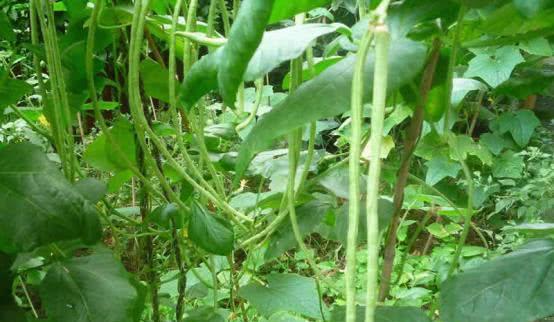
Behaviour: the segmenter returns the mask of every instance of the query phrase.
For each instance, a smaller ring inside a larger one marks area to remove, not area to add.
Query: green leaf
[[[120,118],[115,121],[113,128],[109,129],[112,139],[116,142],[109,142],[105,134],[98,136],[95,141],[88,146],[85,151],[83,156],[84,160],[94,167],[101,170],[108,171],[121,171],[129,169],[129,164],[124,160],[128,160],[133,166],[136,166],[136,147],[135,136],[132,124],[126,118]]]
[[[214,52],[204,56],[192,66],[190,70],[185,77],[181,86],[179,98],[182,104],[188,111],[200,98],[208,93],[212,90],[216,89],[218,85],[218,68],[222,53],[222,47]]]
[[[236,178],[241,178],[254,154],[270,146],[273,140],[312,121],[316,121],[323,118],[336,116],[348,110],[350,106],[352,78],[355,60],[355,56],[351,55],[329,68],[313,79],[301,85],[296,91],[263,117],[253,128],[241,146],[236,169]],[[412,79],[420,71],[425,59],[425,48],[420,44],[407,40],[392,41],[389,69],[391,73],[389,81],[389,90],[393,91]],[[369,53],[367,60],[365,74],[364,101],[368,102],[371,97],[373,83],[374,53]]]
[[[390,27],[393,38],[401,38],[406,36],[415,25],[440,18],[444,19],[443,23],[447,25],[450,21],[454,20],[457,14],[459,6],[451,1],[438,1],[416,0],[407,0],[398,5],[391,6],[389,12],[387,20]],[[367,28],[367,20],[362,20],[361,23]]]
[[[263,286],[254,282],[240,288],[239,295],[247,300],[262,315],[268,317],[280,311],[287,311],[296,313],[316,319],[321,317],[318,295],[315,280],[313,279],[294,274],[278,274],[274,273],[267,276],[268,286]]]
[[[460,164],[451,160],[447,157],[442,155],[438,155],[426,163],[427,168],[428,168],[426,176],[426,183],[432,186],[447,177],[456,178],[461,168]]]
[[[508,148],[515,147],[515,145],[507,139],[494,133],[486,133],[481,136],[479,141],[495,155],[499,155],[504,149]]]
[[[488,89],[486,85],[478,80],[463,78],[455,78],[453,84],[453,90],[451,100],[452,106],[457,107],[462,102],[469,93],[476,90],[485,91]]]
[[[218,80],[219,88],[225,102],[228,106],[233,107],[236,100],[236,95],[239,87],[242,82],[250,60],[253,56],[261,42],[265,29],[270,17],[274,0],[244,0],[229,34],[228,41],[223,48],[221,55],[221,59],[218,68]]]
[[[348,220],[348,203],[346,203],[336,210],[334,222],[330,224],[326,223],[319,226],[318,231],[320,234],[329,239],[338,241],[344,245],[347,245]],[[379,198],[378,205],[379,231],[384,231],[390,223],[393,213],[393,204],[389,199]],[[367,219],[365,207],[362,207],[359,216],[359,221],[358,225],[359,229],[357,244],[362,244],[366,242],[367,238]]]
[[[528,145],[531,138],[536,128],[540,125],[540,121],[531,110],[520,110],[514,113],[510,112],[504,113],[490,125],[492,129],[501,134],[507,133],[509,132],[516,143],[522,148]]]
[[[0,151],[0,223],[0,250],[5,252],[22,251],[29,251],[39,246],[58,241],[81,238],[85,243],[91,244],[97,242],[101,236],[101,227],[97,213],[95,209],[62,175],[54,164],[50,162],[40,148],[31,144],[24,143],[20,144],[9,145]]]
[[[404,307],[400,306],[396,307],[390,306],[378,306],[375,313],[375,318],[376,322],[429,322],[431,321],[421,309],[414,307]],[[332,312],[330,322],[345,322],[345,313],[346,315],[345,307],[339,306],[335,306]],[[357,306],[356,311],[357,320],[363,321],[365,314],[365,307]]]
[[[232,227],[229,222],[222,218],[210,214],[202,207],[198,203],[193,203],[192,212],[189,225],[189,236],[194,243],[201,248],[210,253],[223,256],[229,255],[233,249],[234,245],[234,232]]]
[[[524,166],[524,160],[522,156],[516,155],[513,151],[509,150],[503,153],[500,157],[495,160],[494,165],[492,169],[492,173],[494,177],[499,178],[512,178],[516,179],[522,177]]]
[[[138,291],[131,283],[129,277],[122,264],[115,259],[110,251],[104,248],[99,248],[90,256],[72,258],[53,264],[47,273],[40,287],[40,294],[48,317],[56,321],[116,322],[128,322],[135,321],[136,310],[139,297]]]
[[[193,310],[185,312],[185,321],[190,322],[225,322],[225,318],[216,310],[212,307],[200,307]]]
[[[26,94],[32,91],[32,86],[25,82],[20,80],[12,79],[9,77],[8,72],[1,68],[0,69],[0,115],[2,115],[5,108],[10,105],[17,104],[20,99]]]
[[[308,320],[299,317],[290,313],[286,312],[279,312],[272,315],[267,322],[308,322]]]
[[[329,206],[320,202],[314,201],[297,208],[297,212],[298,224],[302,238],[314,232],[316,228],[321,222],[328,210]],[[297,242],[294,235],[290,221],[287,221],[270,237],[268,248],[264,256],[266,261],[277,257],[281,255],[285,252],[297,246]]]
[[[293,1],[287,0],[275,0],[273,6],[270,17],[269,22],[271,24],[281,21],[281,20],[290,18],[300,13],[307,12],[311,10],[320,7],[324,7],[332,1],[330,0],[297,0]]]
[[[263,36],[261,43],[249,63],[244,79],[246,81],[253,81],[263,76],[284,62],[294,59],[302,55],[308,46],[317,38],[336,31],[341,28],[347,28],[343,25],[339,24],[322,24],[315,23],[294,26],[267,32]]]
[[[107,191],[107,187],[105,183],[96,179],[92,178],[83,178],[74,184],[74,188],[86,199],[93,204],[95,204],[101,200],[105,195]]]
[[[320,61],[316,62],[313,66],[313,70],[310,68],[304,68],[302,73],[302,77],[303,81],[307,81],[322,73],[326,69],[342,60],[344,58],[341,56],[334,56],[332,57],[327,57]],[[286,90],[290,89],[291,74],[289,71],[283,80],[282,87]]]
[[[554,240],[537,240],[529,243],[514,252],[468,270],[449,279],[441,285],[440,315],[443,322],[458,322],[462,321],[481,322],[511,322],[534,321],[554,314],[554,308],[551,304],[554,300],[554,273],[553,269],[554,255]]]
[[[0,10],[0,40],[6,40],[10,42],[12,42],[16,40],[16,35],[12,27],[10,20],[8,16],[5,12]]]
[[[452,135],[448,137],[448,142],[450,150],[450,155],[451,159],[459,161],[467,159],[468,155],[473,155],[480,159],[483,164],[490,165],[492,164],[492,156],[489,151],[479,144],[475,143],[472,138],[466,135]]]
[[[145,93],[149,96],[153,97],[169,104],[169,71],[163,67],[153,60],[148,58],[144,60],[140,63],[140,74],[141,78],[144,88]]]
[[[544,56],[553,56],[553,49],[550,43],[547,38],[541,37],[531,39],[521,42],[520,45],[521,49],[533,55]]]
[[[545,236],[554,234],[554,223],[526,223],[515,226],[509,226],[502,229],[507,230],[513,230],[525,234],[533,236]]]
[[[513,0],[513,4],[520,13],[527,18],[530,18],[536,15],[540,12],[546,9],[550,8],[554,6],[554,2],[550,0],[535,0],[531,1],[527,0]]]
[[[507,95],[521,99],[525,99],[531,95],[543,94],[549,89],[554,82],[554,73],[545,71],[540,69],[538,70],[531,70],[525,71],[519,75],[510,78],[495,89],[495,93],[498,95]]]
[[[510,78],[512,72],[516,66],[524,61],[524,59],[520,52],[519,48],[515,46],[505,46],[497,49],[475,50],[476,55],[469,63],[468,69],[464,75],[464,77],[479,77],[486,81],[490,86],[494,88]]]

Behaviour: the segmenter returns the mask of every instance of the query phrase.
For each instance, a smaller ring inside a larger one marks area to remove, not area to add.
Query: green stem
[[[366,211],[367,213],[367,277],[365,322],[373,322],[375,319],[375,310],[377,301],[378,277],[379,238],[378,217],[378,202],[380,178],[381,166],[380,154],[383,136],[384,118],[387,93],[389,49],[390,45],[390,35],[386,25],[382,25],[375,28],[376,49],[373,94],[373,101],[371,121],[370,153],[371,157],[367,185]],[[358,81],[363,81],[362,75]]]
[[[10,106],[12,110],[17,116],[25,121],[32,130],[46,138],[47,140],[51,142],[55,142],[53,138],[48,132],[44,130],[39,127],[21,111],[20,111],[18,107],[14,105]]]
[[[256,80],[255,85],[256,83],[257,91],[254,106],[247,119],[246,119],[242,122],[236,126],[235,130],[238,132],[245,128],[255,119],[263,98],[263,94],[264,82],[263,78]]]
[[[445,99],[444,106],[446,106],[446,110],[444,118],[444,127],[443,129],[444,133],[448,132],[450,128],[450,117],[452,108],[451,99],[453,88],[454,69],[457,60],[457,56],[460,46],[460,41],[463,24],[463,20],[466,10],[466,8],[463,4],[460,8],[459,12],[453,41],[451,51],[448,67],[446,83],[447,88],[446,89]]]
[[[358,227],[360,212],[360,163],[362,132],[362,120],[363,98],[364,93],[363,86],[363,80],[365,64],[369,52],[373,34],[372,28],[368,28],[361,41],[355,67],[352,88],[351,119],[351,132],[349,167],[349,210],[347,239],[346,260],[346,274],[345,278],[346,282],[345,294],[346,300],[346,322],[356,322],[356,254],[358,234]]]
[[[466,162],[462,158],[458,158],[463,170],[464,175],[466,179],[468,199],[467,197],[467,207],[466,214],[464,220],[464,227],[455,253],[448,273],[448,278],[456,271],[461,253],[467,239],[471,225],[471,221],[473,216],[473,201],[474,187],[472,175],[470,170]]]

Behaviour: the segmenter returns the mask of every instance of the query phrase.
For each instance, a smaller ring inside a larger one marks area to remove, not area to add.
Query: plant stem
[[[452,106],[451,102],[451,98],[453,89],[454,70],[460,45],[460,40],[463,24],[463,19],[465,15],[467,9],[463,4],[459,10],[458,16],[455,29],[454,38],[452,44],[451,53],[448,67],[446,83],[446,89],[444,106],[446,106],[444,119],[444,123],[443,134],[450,130],[450,118]]]
[[[379,301],[384,301],[389,293],[391,278],[394,262],[397,234],[404,197],[404,190],[407,183],[412,157],[418,142],[424,118],[424,108],[427,101],[428,94],[431,88],[440,53],[441,42],[437,39],[435,39],[426,68],[423,74],[420,86],[420,99],[416,107],[408,129],[404,143],[404,150],[402,155],[400,167],[397,173],[397,179],[394,187],[393,210],[393,214],[385,242],[384,259],[381,277],[381,281],[379,293]]]
[[[263,78],[261,78],[255,81],[255,82],[257,89],[256,97],[252,111],[251,111],[249,116],[242,122],[235,127],[235,130],[238,132],[245,128],[255,119],[262,100],[263,98],[263,94],[264,82]]]
[[[355,67],[352,88],[351,116],[352,120],[351,127],[350,155],[349,162],[349,211],[347,241],[346,258],[346,287],[345,291],[346,303],[346,322],[356,322],[356,285],[355,281],[356,275],[356,254],[358,234],[358,227],[360,212],[360,163],[362,132],[362,120],[363,98],[364,94],[363,80],[365,65],[373,36],[373,28],[368,28],[361,41]]]
[[[371,157],[368,176],[367,185],[366,212],[367,216],[367,268],[366,302],[365,319],[366,322],[373,322],[375,319],[375,311],[377,300],[377,292],[378,284],[377,279],[378,275],[379,239],[378,214],[378,202],[380,181],[381,163],[380,154],[383,136],[384,119],[387,93],[389,49],[390,45],[390,35],[388,29],[385,25],[379,25],[374,29],[376,47],[375,66],[373,92],[373,100],[371,122],[370,153]],[[358,81],[363,82],[363,75],[359,75]],[[360,95],[358,104],[362,103],[363,96]]]
[[[466,214],[464,218],[464,227],[455,253],[448,273],[448,278],[456,271],[461,253],[467,239],[471,225],[471,221],[473,216],[473,201],[474,187],[472,175],[470,170],[466,162],[461,158],[458,159],[462,167],[464,175],[466,179],[468,199],[467,197],[467,207]]]

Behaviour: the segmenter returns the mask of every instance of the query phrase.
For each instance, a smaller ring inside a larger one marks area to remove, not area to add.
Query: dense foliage
[[[533,322],[554,317],[554,46],[554,1],[544,0],[161,0],[0,0],[0,322],[38,321],[59,322],[195,321],[468,322]]]

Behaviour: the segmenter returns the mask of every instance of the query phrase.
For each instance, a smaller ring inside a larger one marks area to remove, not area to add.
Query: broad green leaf
[[[312,121],[316,121],[323,118],[336,116],[348,110],[350,106],[352,78],[355,60],[356,56],[352,55],[330,67],[313,79],[301,85],[296,91],[263,117],[252,130],[241,146],[236,168],[237,178],[242,176],[254,154],[270,146],[275,139]],[[425,59],[425,48],[420,44],[407,40],[393,41],[390,51],[391,56],[389,67],[390,72],[389,89],[393,91],[412,79],[420,71]],[[370,53],[367,59],[365,76],[364,101],[368,102],[371,97],[373,80],[374,54]]]
[[[303,81],[307,81],[310,80],[322,72],[329,67],[337,63],[345,57],[339,56],[333,56],[331,57],[327,57],[320,61],[316,62],[313,66],[313,70],[309,67],[303,69],[302,76]],[[290,89],[291,74],[289,71],[283,80],[282,87],[286,90]]]
[[[522,156],[516,155],[513,151],[509,150],[503,153],[499,158],[497,158],[493,164],[492,173],[494,177],[499,178],[512,178],[516,179],[522,177],[524,166],[524,160]]]
[[[551,304],[554,300],[554,272],[552,263],[554,262],[554,240],[534,240],[508,255],[504,255],[484,264],[465,271],[445,281],[441,286],[440,317],[445,322],[458,322],[462,321],[481,322],[511,322],[534,321],[554,314],[554,308]]]
[[[94,243],[101,238],[101,227],[96,210],[62,175],[57,168],[38,147],[28,143],[9,145],[0,151],[0,223],[0,250],[8,252],[19,251],[29,251],[39,246],[58,241],[81,238],[85,243]]]
[[[299,317],[288,312],[280,312],[273,314],[267,321],[268,322],[308,322],[308,320]],[[261,321],[266,322],[266,320]]]
[[[442,155],[438,155],[426,163],[427,169],[425,182],[432,186],[447,177],[456,178],[458,174],[461,169],[461,165],[457,162],[452,161],[447,157]]]
[[[107,191],[107,187],[105,183],[96,179],[92,178],[83,178],[74,184],[74,188],[86,199],[93,204],[95,204],[101,200],[105,195]]]
[[[471,8],[480,8],[491,4],[494,3],[495,0],[454,0],[461,3]]]
[[[485,91],[488,89],[485,84],[477,80],[465,78],[455,78],[453,84],[453,90],[451,100],[452,106],[457,107],[464,99],[469,93],[476,90]]]
[[[531,39],[521,42],[520,45],[521,49],[533,55],[544,56],[553,56],[553,50],[552,46],[549,41],[549,40],[543,37],[539,37]]]
[[[169,104],[169,74],[168,70],[163,67],[153,60],[148,58],[144,60],[140,63],[140,74],[141,78],[144,88],[145,93],[149,96],[153,97]]]
[[[48,271],[40,287],[40,294],[48,317],[56,321],[97,322],[128,322],[135,321],[136,310],[139,297],[137,289],[131,284],[129,276],[122,264],[115,259],[110,251],[104,248],[97,248],[92,255],[67,259],[52,265]]]
[[[347,245],[348,220],[348,203],[345,203],[344,205],[335,211],[335,215],[334,222],[321,224],[318,228],[318,232],[323,236],[329,239],[338,241],[344,245]],[[379,231],[384,231],[390,223],[393,213],[393,206],[391,200],[383,198],[379,198],[378,205]],[[366,242],[367,238],[367,215],[366,217],[365,207],[362,207],[359,216],[359,221],[358,228],[359,226],[358,241],[357,239],[358,244],[362,244]]]
[[[5,12],[0,10],[0,41],[2,40],[6,40],[12,42],[16,40],[16,35],[12,27],[8,16]]]
[[[510,140],[496,134],[492,133],[486,133],[481,136],[479,140],[482,145],[489,149],[489,151],[495,155],[499,155],[504,149],[508,148],[515,147],[515,146]]]
[[[554,82],[554,73],[543,70],[530,70],[528,71],[524,71],[518,75],[512,77],[498,86],[495,90],[495,93],[499,95],[506,95],[518,98],[519,99],[526,99],[528,96],[546,93]]]
[[[239,87],[242,82],[250,60],[253,56],[261,42],[265,29],[270,17],[274,0],[243,0],[240,9],[229,34],[228,41],[222,49],[221,58],[218,68],[218,82],[220,91],[223,97],[224,103],[233,108],[236,100],[236,95]]]
[[[554,234],[554,223],[527,223],[514,226],[509,226],[502,229],[507,230],[512,230],[520,232],[528,235],[535,236],[545,236]]]
[[[198,204],[194,202],[192,209],[192,213],[190,218],[189,229],[188,233],[192,241],[201,248],[210,253],[223,256],[229,255],[233,249],[234,245],[234,232],[232,227],[229,222],[222,218],[210,214],[202,207]]]
[[[98,106],[100,110],[112,110],[116,109],[120,107],[120,103],[119,102],[105,101],[98,101]],[[82,105],[81,110],[83,111],[94,110],[94,108],[91,103],[87,103]]]
[[[459,5],[452,1],[407,0],[399,4],[390,7],[387,20],[394,38],[401,38],[406,36],[414,26],[420,23],[440,18],[446,21],[442,23],[447,24],[455,18],[458,11]],[[364,22],[367,27],[367,20]]]
[[[180,100],[185,109],[189,109],[203,96],[211,91],[216,89],[218,85],[218,68],[222,53],[222,47],[214,52],[204,56],[192,66],[190,70],[186,75],[180,89]]]
[[[278,22],[284,19],[292,18],[297,14],[309,11],[316,8],[325,6],[331,2],[331,0],[297,0],[293,1],[287,0],[275,0],[273,6],[270,17],[269,22],[271,24]]]
[[[431,321],[421,309],[414,307],[404,307],[400,306],[396,307],[390,306],[378,306],[375,313],[375,322],[429,322]],[[337,306],[332,311],[330,322],[345,322],[345,316],[346,312],[345,307]],[[356,311],[357,320],[362,321],[365,317],[365,307],[357,306]]]
[[[475,50],[476,55],[469,63],[468,69],[464,75],[464,77],[480,77],[492,87],[494,88],[510,78],[512,72],[516,66],[524,61],[524,59],[520,52],[519,48],[515,46],[505,46],[497,49]]]
[[[536,15],[540,12],[544,10],[549,8],[554,7],[554,3],[550,0],[535,0],[531,1],[527,0],[513,0],[513,4],[520,13],[527,18],[530,18]]]
[[[247,300],[258,312],[264,316],[269,317],[275,313],[282,311],[287,311],[297,313],[314,319],[321,318],[318,295],[315,280],[313,279],[294,274],[278,274],[274,273],[267,276],[268,286],[263,286],[254,282],[240,288],[239,295]]]
[[[329,206],[325,204],[315,201],[306,204],[298,208],[296,212],[300,232],[303,238],[304,237],[314,232],[323,219],[328,210]],[[264,256],[266,260],[269,260],[277,257],[281,255],[285,252],[297,246],[297,242],[294,235],[290,221],[287,221],[270,237],[268,248]]]
[[[496,120],[491,124],[491,128],[500,134],[508,133],[509,132],[516,143],[522,148],[528,145],[531,138],[536,128],[540,125],[540,121],[531,110],[520,110],[514,113],[510,112],[504,113]]]
[[[136,149],[135,136],[132,125],[126,118],[118,118],[115,122],[113,127],[109,129],[112,139],[116,142],[110,142],[104,133],[98,136],[95,141],[88,146],[84,153],[83,159],[94,167],[101,170],[108,171],[121,171],[129,169],[129,165],[126,160],[136,167]]]
[[[341,28],[347,28],[343,25],[339,24],[321,24],[316,23],[312,24],[304,24],[267,32],[263,36],[261,43],[249,63],[244,79],[246,81],[253,81],[263,76],[280,65],[282,63],[296,58],[302,55],[307,48],[317,38],[336,31]]]
[[[0,69],[0,115],[2,115],[4,110],[7,106],[15,104],[26,94],[32,91],[32,86],[23,81],[10,78],[7,71],[1,68]]]
[[[471,137],[464,135],[452,135],[448,137],[448,143],[450,150],[450,158],[454,160],[464,160],[469,156],[467,155],[472,155],[480,159],[483,164],[490,165],[492,164],[492,156],[489,151],[479,144],[473,141]]]
[[[225,322],[225,318],[216,310],[212,307],[200,307],[190,311],[185,312],[185,321],[190,322]]]

